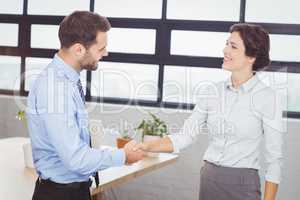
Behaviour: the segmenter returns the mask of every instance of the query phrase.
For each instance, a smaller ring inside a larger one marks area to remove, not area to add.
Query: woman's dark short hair
[[[260,70],[269,65],[270,63],[269,53],[270,49],[270,41],[268,32],[261,26],[259,25],[255,25],[243,23],[239,23],[241,24],[235,24],[230,27],[230,33],[234,32],[238,32],[243,41],[243,42],[245,46],[245,54],[250,57],[255,57],[256,59],[253,65],[253,70],[256,71]]]
[[[111,27],[109,21],[104,17],[99,15],[99,14],[87,11],[76,11],[68,16],[66,16],[60,24],[59,31],[59,37],[61,45],[61,48],[68,48],[76,43],[80,43],[87,48],[96,42],[97,32],[107,32]]]

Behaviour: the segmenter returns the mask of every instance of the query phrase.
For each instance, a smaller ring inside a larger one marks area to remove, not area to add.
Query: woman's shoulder
[[[276,88],[266,84],[260,80],[258,80],[257,83],[251,92],[252,99],[253,98],[258,98],[262,100],[265,99],[265,101],[268,100],[273,99],[276,94]]]

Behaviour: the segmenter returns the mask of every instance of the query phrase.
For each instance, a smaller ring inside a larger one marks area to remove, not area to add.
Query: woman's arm
[[[208,117],[207,106],[207,100],[205,94],[208,94],[207,90],[204,90],[203,93],[204,94],[198,101],[192,113],[187,120],[185,120],[184,124],[179,133],[167,136],[161,139],[151,141],[147,141],[139,144],[136,147],[137,150],[139,148],[145,151],[156,152],[170,152],[179,153],[180,150],[188,146],[193,142],[194,142],[202,129],[201,129],[206,122]]]
[[[161,139],[150,141],[146,141],[137,145],[136,148],[136,149],[140,149],[145,151],[154,152],[172,152],[174,151],[172,142],[170,138],[168,137],[166,137]]]
[[[275,200],[277,191],[278,189],[278,184],[267,181],[265,183],[265,187],[264,200]]]
[[[265,183],[265,187],[264,200],[275,200],[279,184],[282,178],[283,153],[284,137],[286,132],[283,119],[282,120],[282,115],[283,105],[285,105],[283,96],[278,95],[276,91],[268,91],[264,98],[266,103],[263,117],[263,126],[265,149],[265,159],[267,164],[267,168],[265,178],[266,179]]]

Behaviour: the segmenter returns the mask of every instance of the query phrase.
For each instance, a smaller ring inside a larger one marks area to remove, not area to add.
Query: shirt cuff
[[[265,180],[273,183],[279,184],[281,181],[281,168],[279,164],[271,164],[268,168],[265,176]]]
[[[268,175],[266,175],[265,180],[269,182],[276,183],[274,184],[279,184],[281,180],[280,179],[279,177],[275,177]]]
[[[121,166],[125,164],[126,159],[126,155],[124,150],[122,149],[115,149],[111,151],[112,165],[115,166]]]

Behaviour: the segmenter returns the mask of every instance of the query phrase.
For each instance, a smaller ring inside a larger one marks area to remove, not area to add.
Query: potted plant
[[[23,110],[19,110],[17,113],[16,118],[21,121],[26,120],[25,113],[25,111]]]
[[[127,143],[132,140],[132,139],[129,134],[128,131],[128,130],[123,131],[125,132],[121,132],[120,137],[117,138],[117,147],[119,148],[123,148],[126,144]]]
[[[26,130],[28,131],[27,121],[26,116],[25,110],[19,110],[16,115],[16,117],[15,115],[16,119],[20,120],[18,121],[23,121],[24,125]]]
[[[136,130],[140,130],[142,133],[142,140],[143,142],[146,141],[156,140],[162,138],[166,135],[167,135],[167,127],[166,123],[150,112],[148,112],[151,118],[147,120],[144,119],[138,126],[136,129]],[[156,153],[148,153],[148,155],[153,157],[159,155]]]

